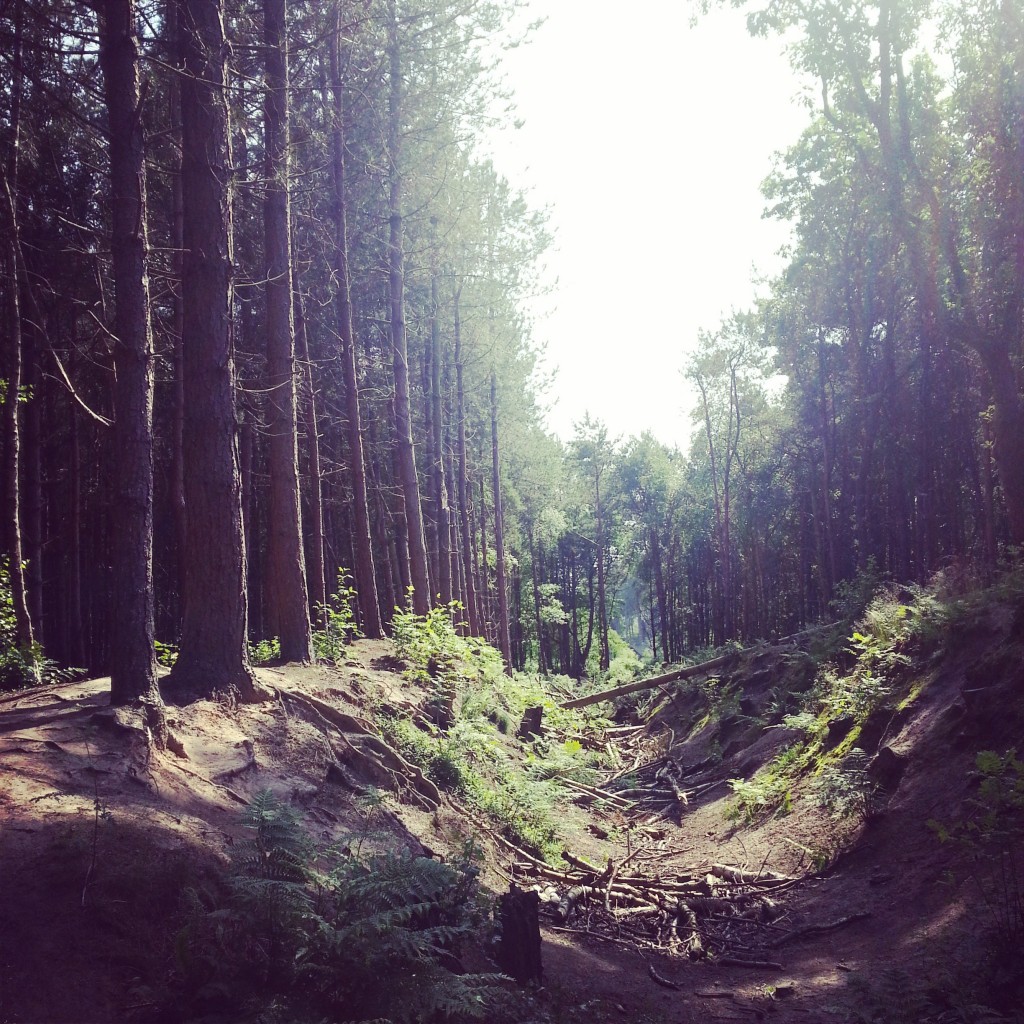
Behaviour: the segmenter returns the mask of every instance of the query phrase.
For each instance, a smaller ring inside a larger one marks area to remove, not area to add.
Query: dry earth
[[[443,797],[437,807],[429,786],[401,764],[378,759],[371,718],[382,709],[408,709],[424,696],[401,677],[389,643],[359,641],[343,667],[261,669],[260,677],[277,695],[263,704],[237,707],[206,701],[168,709],[179,751],[151,751],[136,721],[107,707],[107,679],[24,691],[0,699],[0,1023],[142,1021],[149,1010],[139,983],[166,969],[174,941],[174,915],[183,883],[220,870],[240,833],[239,812],[251,795],[267,787],[301,807],[310,830],[327,841],[368,828],[354,792],[366,783],[396,790],[373,820],[374,842],[447,857],[474,835],[486,848],[485,885],[501,892],[522,861],[483,824]],[[985,918],[965,865],[927,829],[929,818],[953,819],[962,812],[973,754],[983,744],[1006,750],[1019,736],[1020,680],[1001,680],[969,708],[964,704],[965,672],[1005,631],[1006,623],[992,622],[943,665],[908,713],[889,723],[880,741],[906,757],[906,767],[883,816],[868,826],[837,824],[798,791],[791,814],[744,827],[726,819],[729,785],[719,785],[692,802],[679,823],[667,819],[636,829],[620,811],[596,808],[582,793],[559,810],[569,850],[597,864],[633,855],[633,863],[666,878],[718,863],[803,877],[787,891],[772,929],[783,942],[773,960],[782,967],[737,968],[673,958],[587,935],[585,919],[561,929],[549,921],[544,930],[545,1001],[553,1020],[683,1022],[770,1019],[777,1021],[870,1021],[881,1008],[891,1012],[917,988],[939,985],[969,957]],[[671,747],[676,762],[696,764],[721,734],[675,740],[685,711],[670,700],[619,751],[622,759],[648,760]],[[751,773],[787,740],[783,730],[759,728],[723,746],[728,753],[715,770],[723,781]],[[846,927],[785,942],[794,931],[864,914]]]

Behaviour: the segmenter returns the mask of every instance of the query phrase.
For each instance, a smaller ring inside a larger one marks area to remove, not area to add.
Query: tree
[[[352,478],[353,510],[352,522],[355,580],[359,604],[362,630],[368,637],[379,637],[382,632],[378,601],[367,492],[362,422],[351,302],[349,269],[345,156],[345,116],[340,47],[341,31],[341,5],[336,10],[334,28],[330,40],[330,66],[333,107],[331,143],[335,230],[334,247],[335,298],[344,378],[348,447]]]
[[[136,14],[134,0],[105,0],[100,9],[101,62],[109,122],[112,225],[111,252],[116,307],[114,323],[115,417],[113,430],[117,453],[113,502],[115,615],[111,619],[111,702],[122,705],[138,699],[159,703],[154,645],[153,540],[153,439],[154,351],[150,320],[146,182]]]
[[[19,295],[22,266],[18,204],[21,134],[21,111],[23,83],[23,30],[24,4],[18,0],[14,13],[14,41],[7,150],[0,168],[0,223],[3,227],[3,315],[5,334],[3,377],[3,479],[5,494],[4,530],[15,621],[15,641],[20,649],[30,652],[34,644],[34,631],[29,611],[25,580],[20,505],[20,468],[21,436],[19,408],[22,398],[22,318]]]
[[[290,154],[289,69],[286,0],[263,0],[264,48],[266,65],[264,234],[265,238],[267,347],[269,508],[268,513],[266,583],[272,632],[280,636],[281,656],[285,661],[310,662],[313,656],[302,537],[298,463],[295,346],[293,303],[290,193]]]
[[[226,47],[221,0],[182,0],[180,15],[181,45],[184,69],[181,88],[183,221],[183,376],[188,405],[183,430],[184,476],[187,522],[181,648],[168,683],[180,692],[204,695],[228,691],[250,700],[257,694],[247,649],[246,557],[242,524],[241,487],[234,398],[235,375],[232,342],[232,295],[231,148],[226,87]]]

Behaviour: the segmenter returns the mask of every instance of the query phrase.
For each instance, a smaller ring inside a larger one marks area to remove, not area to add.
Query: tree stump
[[[522,986],[531,983],[542,984],[541,943],[538,914],[540,899],[538,893],[522,891],[512,882],[509,892],[499,898],[498,913],[501,933],[496,952],[496,959],[501,970],[513,978]]]
[[[521,723],[517,732],[517,737],[521,739],[526,739],[535,735],[541,735],[542,731],[542,726],[543,706],[534,706],[526,708]]]

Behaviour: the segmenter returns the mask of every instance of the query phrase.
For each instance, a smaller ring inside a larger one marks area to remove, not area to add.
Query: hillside
[[[514,996],[507,984],[487,1020],[680,1020],[993,1021],[1022,1019],[1020,966],[996,955],[1021,935],[1019,816],[1024,788],[1020,765],[1002,756],[1016,745],[1024,718],[1024,616],[1019,580],[983,593],[893,592],[875,598],[853,633],[828,629],[740,654],[712,675],[654,689],[584,712],[564,712],[547,693],[542,739],[516,739],[521,711],[539,699],[539,683],[494,676],[484,650],[474,665],[444,639],[428,653],[429,630],[399,650],[389,641],[356,641],[338,666],[261,668],[268,699],[249,706],[207,700],[168,709],[172,743],[157,751],[130,712],[108,708],[105,679],[14,692],[0,701],[0,879],[0,1022],[295,1020],[284,1002],[255,1009],[231,1004],[229,976],[214,995],[190,982],[182,950],[196,933],[182,894],[192,889],[214,914],[229,864],[252,842],[243,814],[270,805],[293,808],[308,839],[353,864],[387,851],[458,866],[472,843],[484,893],[536,887],[542,898],[544,988],[533,998]],[[492,971],[480,920],[458,955],[464,971]]]

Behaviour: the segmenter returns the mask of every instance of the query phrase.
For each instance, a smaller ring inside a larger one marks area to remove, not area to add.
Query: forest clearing
[[[1024,597],[1024,10],[1020,0],[692,3],[694,39],[727,10],[783,53],[802,127],[782,138],[761,183],[765,217],[787,229],[774,269],[716,325],[682,329],[682,314],[716,278],[705,240],[664,229],[677,208],[728,211],[737,197],[684,186],[676,172],[716,158],[678,127],[701,98],[656,89],[661,122],[620,181],[598,175],[649,97],[622,72],[624,106],[601,108],[600,131],[583,130],[613,59],[548,102],[566,108],[558,145],[572,151],[596,133],[602,146],[585,176],[605,183],[587,221],[662,224],[664,239],[597,244],[600,325],[554,329],[540,310],[564,272],[554,216],[496,160],[494,134],[521,128],[503,60],[542,34],[548,0],[0,0],[0,1024],[126,1021],[321,1024],[325,1022],[811,1020],[988,1024],[1021,1018]],[[641,409],[622,437],[549,353],[582,339],[589,363],[623,374],[613,402]],[[625,366],[677,381],[683,443],[654,435],[650,395],[627,394]],[[664,42],[645,19],[622,18],[622,53]],[[584,411],[559,435],[550,424],[558,400]],[[650,268],[641,288],[623,286],[635,262]],[[639,212],[653,194],[665,214]]]

